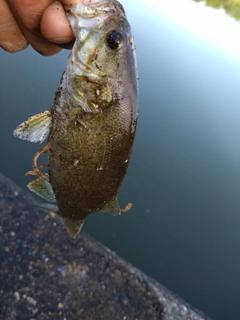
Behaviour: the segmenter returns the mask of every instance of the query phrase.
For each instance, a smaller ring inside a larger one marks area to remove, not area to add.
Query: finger
[[[61,48],[47,40],[42,37],[40,30],[40,23],[41,17],[44,11],[52,2],[52,0],[43,0],[39,1],[25,0],[8,0],[9,5],[25,37],[34,49],[43,55],[51,55],[61,51]]]
[[[82,3],[88,5],[88,4],[92,4],[100,1],[98,0],[61,0],[62,4],[67,5],[75,5],[79,3]]]
[[[61,3],[59,2],[54,2],[45,10],[42,16],[40,25],[40,29],[43,36],[50,41],[62,45],[71,43],[74,39],[73,33],[68,20],[65,13],[64,9]]]
[[[15,19],[6,1],[5,0],[1,0],[0,3],[0,18],[1,16],[0,23],[0,47],[9,52],[14,52],[22,50],[28,46],[28,43],[24,36]]]
[[[59,0],[61,1],[60,3],[62,4],[61,13],[62,13],[63,11],[66,18],[64,7],[62,6],[67,5],[75,5],[81,3],[88,5],[88,4],[97,2],[100,0]],[[72,38],[72,40],[68,45],[60,44],[60,42],[56,39],[52,39],[53,42],[57,43],[62,47],[66,49],[71,49],[74,43],[74,38]],[[64,27],[66,31],[66,22],[71,29],[71,27],[69,23],[67,18],[66,17],[67,21],[65,20],[65,25]],[[71,31],[72,37],[74,37],[72,32],[72,28]],[[60,20],[60,16],[59,14],[59,18]],[[60,38],[59,39],[61,42]],[[60,12],[60,9],[59,10]]]
[[[58,46],[64,49],[70,49],[68,50],[72,49],[73,46],[75,42],[75,37],[73,40],[68,43],[60,44],[58,44]]]

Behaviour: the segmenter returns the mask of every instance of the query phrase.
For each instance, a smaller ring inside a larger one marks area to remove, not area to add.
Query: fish
[[[28,188],[49,202],[56,202],[58,205],[46,205],[49,210],[53,208],[57,214],[63,218],[69,235],[74,238],[80,232],[85,218],[90,214],[97,212],[108,212],[114,215],[118,215],[129,210],[133,204],[129,203],[124,209],[120,208],[117,197],[131,158],[138,118],[138,80],[136,56],[136,49],[132,32],[124,8],[117,0],[95,0],[87,4],[79,3],[75,5],[65,6],[66,14],[75,37],[75,42],[68,59],[66,69],[62,76],[59,87],[55,95],[54,104],[51,109],[40,113],[29,118],[15,129],[13,135],[23,140],[41,143],[47,139],[46,145],[37,152],[33,159],[33,170],[26,173],[26,175],[36,175],[37,179],[28,184]],[[38,165],[38,158],[43,153],[48,153],[48,164]]]

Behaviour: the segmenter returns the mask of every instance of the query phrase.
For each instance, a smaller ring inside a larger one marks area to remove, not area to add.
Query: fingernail
[[[56,44],[65,44],[70,42],[74,39],[71,37],[65,37],[61,38],[48,38],[48,40]]]

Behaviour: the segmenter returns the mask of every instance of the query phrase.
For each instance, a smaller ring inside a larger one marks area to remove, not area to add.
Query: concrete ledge
[[[161,285],[119,257],[113,252],[83,232],[76,240],[69,237],[60,218],[39,207],[37,202],[26,192],[22,190],[11,181],[0,174],[0,267],[0,319],[43,320],[51,319],[80,320],[153,320],[157,319],[172,320],[205,320],[210,319],[187,304]]]

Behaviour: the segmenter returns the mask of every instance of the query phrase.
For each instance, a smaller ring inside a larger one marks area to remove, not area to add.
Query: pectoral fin
[[[56,201],[54,192],[50,183],[48,174],[46,174],[41,177],[29,183],[28,186],[29,189],[37,194],[41,197],[51,202],[52,202]]]
[[[17,127],[13,133],[14,136],[19,138],[23,140],[26,140],[32,142],[38,142],[42,143],[48,135],[49,133],[51,124],[52,116],[50,111],[45,111],[29,118],[24,122]]]
[[[83,220],[73,220],[65,219],[65,224],[69,235],[73,238],[75,238],[81,230],[82,226],[83,226],[84,222]]]

